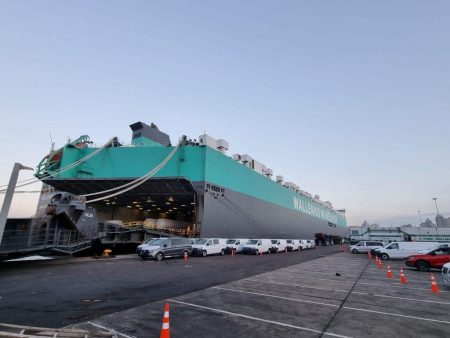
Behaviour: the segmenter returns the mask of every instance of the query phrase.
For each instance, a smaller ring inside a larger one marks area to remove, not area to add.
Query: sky
[[[204,132],[230,142],[230,153],[247,153],[305,190],[331,201],[336,208],[347,208],[348,224],[356,225],[366,221],[389,225],[394,221],[418,223],[418,210],[431,215],[435,212],[434,196],[442,213],[450,213],[450,61],[450,3],[445,1],[293,1],[24,1],[0,1],[0,184],[7,184],[14,161],[35,168],[51,145],[50,135],[58,148],[68,140],[87,133],[96,144],[103,144],[113,135],[128,143],[131,137],[130,124],[139,121],[156,124],[174,140],[185,134],[194,139]],[[15,195],[10,217],[29,216],[35,212],[37,193]],[[32,172],[21,172],[19,180],[31,177]]]

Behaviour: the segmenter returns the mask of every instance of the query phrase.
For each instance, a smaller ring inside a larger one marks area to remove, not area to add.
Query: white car
[[[350,251],[354,254],[362,253],[366,253],[372,250],[373,249],[379,248],[384,246],[384,243],[380,241],[361,241],[355,245],[350,246]]]
[[[267,239],[250,239],[243,248],[242,253],[245,254],[255,254],[257,255],[261,253],[270,253],[270,250],[272,246],[271,240]]]
[[[300,239],[302,240],[299,240],[300,246],[300,250],[304,250],[308,248],[308,241],[304,239]]]
[[[226,245],[226,240],[218,238],[203,238],[198,240],[197,240],[195,244],[192,244],[192,255],[201,256],[205,257],[208,255],[220,254],[222,257],[225,253]]]
[[[443,279],[445,284],[449,286],[450,286],[450,263],[445,263],[442,269],[442,271]]]
[[[276,240],[271,240],[271,244],[272,244],[270,249],[272,253],[284,252],[287,248],[287,241],[283,239],[274,239]]]
[[[290,251],[296,251],[300,250],[300,241],[298,240],[292,239],[288,239],[287,242],[287,250]]]
[[[243,248],[248,241],[248,239],[228,239],[226,242],[226,251],[227,253],[231,253],[234,250],[235,253],[241,253]]]
[[[308,249],[312,249],[315,248],[315,240],[306,240],[307,242],[307,247]]]

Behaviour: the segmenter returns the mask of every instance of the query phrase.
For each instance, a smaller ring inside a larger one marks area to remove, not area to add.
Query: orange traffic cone
[[[390,265],[388,265],[387,272],[387,278],[393,278],[393,275]]]
[[[383,264],[381,260],[382,259],[378,259],[378,267],[380,270],[383,269]]]
[[[400,282],[404,284],[408,283],[407,282],[407,279],[404,273],[402,268],[400,268]]]
[[[371,259],[373,258],[371,253],[369,250],[368,252],[368,259],[371,260],[373,260]]]
[[[170,338],[169,318],[169,305],[167,302],[165,305],[163,321],[162,327],[160,335],[160,338]]]
[[[188,253],[186,252],[184,252],[183,258],[186,263],[188,259]]]
[[[434,273],[431,273],[431,291],[434,293],[439,293],[440,291],[440,290],[435,280]]]
[[[285,254],[287,254],[287,246],[285,249]]]
[[[234,256],[235,254],[235,250],[233,247],[231,250],[231,256]]]

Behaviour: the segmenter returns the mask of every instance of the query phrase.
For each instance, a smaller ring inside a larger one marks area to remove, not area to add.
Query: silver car
[[[380,241],[362,241],[350,247],[350,251],[354,254],[361,253],[367,253],[367,252],[380,247],[383,247],[384,243]]]

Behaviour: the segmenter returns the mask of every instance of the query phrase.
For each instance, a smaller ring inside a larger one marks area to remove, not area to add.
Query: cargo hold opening
[[[177,235],[190,237],[198,235],[200,230],[198,226],[198,200],[192,182],[182,178],[158,179],[149,180],[129,191],[114,197],[95,202],[91,204],[96,210],[98,219],[102,221],[119,222],[131,226],[142,226],[147,229],[154,230],[160,230]],[[57,189],[79,195],[102,191],[128,183],[133,180],[119,179],[112,180],[104,179],[90,179],[88,180],[52,180],[48,183]],[[87,201],[96,198],[100,196],[87,197]]]

